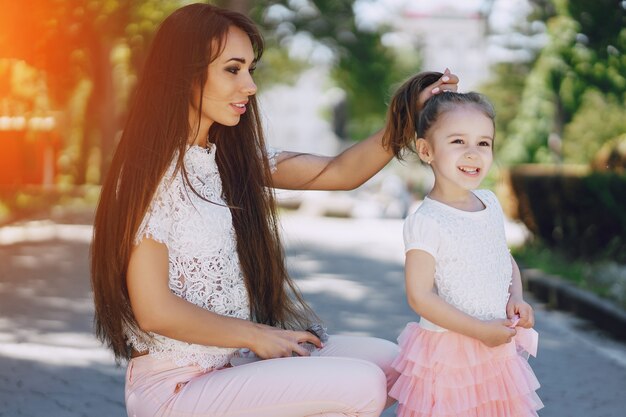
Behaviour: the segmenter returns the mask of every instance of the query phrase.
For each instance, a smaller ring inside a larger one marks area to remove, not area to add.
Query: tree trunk
[[[85,127],[80,150],[80,157],[78,163],[76,184],[82,185],[86,183],[89,158],[94,148],[99,142],[100,154],[99,181],[101,182],[106,174],[113,152],[115,135],[118,129],[118,120],[115,107],[115,95],[112,76],[112,68],[110,56],[112,46],[99,39],[95,38],[91,46],[95,49],[92,53],[91,77],[93,87],[86,106],[85,117]]]

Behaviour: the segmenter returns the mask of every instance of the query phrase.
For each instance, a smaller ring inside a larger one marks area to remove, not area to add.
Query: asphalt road
[[[59,225],[42,222],[0,228],[0,416],[62,417],[89,416],[121,417],[126,415],[123,402],[123,368],[116,367],[109,352],[96,341],[92,334],[92,308],[88,274],[88,248],[92,230],[86,225]],[[394,340],[407,322],[417,319],[404,299],[402,263],[401,220],[363,220],[310,217],[290,214],[283,217],[288,264],[306,298],[326,323],[332,333],[371,335]],[[539,355],[531,363],[542,385],[539,394],[546,406],[540,413],[540,417],[623,417],[626,413],[626,346],[599,332],[586,322],[564,313],[546,310],[542,305],[531,300],[537,311],[537,329],[540,334]],[[388,410],[383,416],[393,417],[393,410]]]

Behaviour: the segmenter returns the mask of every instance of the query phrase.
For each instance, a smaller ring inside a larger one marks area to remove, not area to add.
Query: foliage
[[[625,133],[604,144],[597,153],[592,163],[592,168],[597,171],[610,171],[622,174],[626,172],[626,133]]]
[[[508,142],[508,134],[511,123],[515,118],[518,113],[526,78],[530,69],[528,64],[520,63],[507,63],[499,63],[492,69],[493,73],[493,77],[479,89],[480,91],[487,96],[494,106],[496,110],[496,117],[495,121],[496,127],[495,153],[501,158],[505,160],[507,159],[502,150],[504,144]]]
[[[0,188],[0,226],[26,219],[54,219],[62,221],[70,221],[74,222],[82,218],[87,223],[92,223],[92,215],[100,194],[100,187],[92,185],[78,187],[74,186],[68,187],[60,186],[48,189],[43,189],[38,186],[14,188],[6,187]]]
[[[511,184],[518,202],[518,212],[521,219],[534,234],[548,247],[557,248],[572,257],[579,257],[590,259],[601,257],[608,257],[620,262],[626,262],[626,191],[626,175],[612,172],[594,172],[566,167],[547,167],[527,165],[518,167],[511,171]]]
[[[519,113],[509,126],[507,134],[511,139],[505,147],[505,154],[509,162],[515,163],[530,162],[548,162],[565,157],[565,161],[581,161],[580,150],[586,148],[589,136],[582,134],[580,127],[586,127],[582,117],[589,116],[598,121],[598,116],[589,115],[589,101],[601,102],[613,112],[625,114],[626,110],[617,103],[623,103],[626,92],[626,35],[626,13],[622,3],[609,0],[591,2],[583,0],[533,0],[537,10],[533,17],[546,20],[548,42],[533,63],[524,87]],[[593,140],[600,146],[602,142],[623,133],[623,128],[617,124],[603,126],[602,133]],[[588,152],[586,162],[593,156]],[[569,127],[569,123],[575,123],[574,127]]]
[[[563,124],[569,116],[558,92],[564,86],[576,85],[571,81],[574,74],[568,71],[567,65],[563,60],[563,55],[571,48],[577,33],[576,22],[566,17],[558,16],[551,19],[548,23],[548,30],[549,42],[539,55],[528,76],[522,96],[519,115],[511,122],[510,140],[505,149],[509,162],[551,162],[551,155],[548,146],[548,138],[552,132],[559,131],[559,126]]]
[[[607,260],[600,260],[596,262],[589,262],[588,260],[576,259],[561,251],[548,247],[540,242],[536,241],[511,250],[514,257],[523,268],[536,268],[549,274],[558,276],[583,289],[591,291],[602,297],[615,301],[618,306],[626,309],[626,265]]]
[[[565,160],[574,163],[587,163],[596,158],[597,152],[622,132],[626,132],[626,106],[614,97],[605,95],[596,89],[590,88],[583,94],[581,106],[574,116],[572,120],[564,129],[563,154]]]
[[[53,0],[33,0],[28,8],[19,5],[14,1],[3,15],[5,25],[0,40],[0,44],[3,56],[21,59],[45,71],[48,75],[49,91],[55,102],[64,103],[72,92],[77,79],[87,74],[92,75],[96,61],[89,56],[101,51],[103,35],[110,34],[114,37],[123,31],[123,22],[127,21],[128,8],[126,3],[71,0],[67,1]]]
[[[86,182],[89,165],[94,150],[99,150],[98,154],[109,156],[112,152],[115,136],[120,129],[125,100],[132,85],[120,83],[114,76],[120,72],[120,59],[116,60],[121,45],[125,45],[134,53],[126,55],[138,68],[141,64],[146,45],[158,21],[162,20],[171,10],[185,2],[170,0],[31,0],[28,8],[18,2],[10,2],[4,7],[0,24],[3,30],[0,34],[0,56],[26,62],[45,73],[47,92],[55,109],[68,111],[78,103],[84,110],[72,113],[81,117],[73,119],[66,127],[65,136],[79,135],[77,143],[68,146],[75,151],[67,155],[73,162],[66,165],[73,168],[70,173],[76,183],[81,184]],[[107,157],[100,158],[102,170],[107,167]]]
[[[580,286],[584,286],[585,271],[585,267],[589,263],[586,261],[573,259],[562,252],[549,247],[538,241],[532,241],[521,246],[511,249],[511,252],[521,267],[528,268],[534,268],[539,269],[549,274],[557,275],[563,277]]]
[[[25,61],[5,58],[0,58],[0,103],[2,115],[22,115],[26,114],[41,115],[50,110],[50,105],[48,97],[44,72],[26,63]]]

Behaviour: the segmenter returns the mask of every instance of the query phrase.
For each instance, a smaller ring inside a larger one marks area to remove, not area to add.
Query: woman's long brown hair
[[[136,234],[161,179],[173,158],[177,157],[177,168],[187,177],[183,161],[189,135],[199,126],[189,126],[189,107],[193,85],[205,86],[208,66],[223,51],[229,27],[236,26],[248,34],[258,61],[263,51],[263,39],[252,21],[244,15],[205,4],[193,4],[177,10],[162,23],[153,42],[140,79],[123,133],[104,184],[96,214],[91,252],[91,277],[95,306],[95,324],[97,337],[112,349],[118,361],[130,358],[124,331],[139,328],[131,308],[126,279],[126,273]],[[274,195],[265,187],[271,184],[271,175],[256,100],[253,95],[249,100],[247,112],[242,116],[238,125],[231,127],[213,124],[208,135],[217,145],[216,158],[222,180],[225,200],[230,207],[237,239],[237,250],[250,301],[252,318],[257,322],[287,328],[305,328],[315,315],[306,304],[286,271],[283,248],[280,241]],[[201,102],[198,111],[198,121],[202,110]]]

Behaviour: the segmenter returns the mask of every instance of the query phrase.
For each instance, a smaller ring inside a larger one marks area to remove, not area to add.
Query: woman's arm
[[[502,320],[482,321],[462,312],[446,302],[433,292],[435,271],[435,260],[432,255],[424,251],[415,249],[407,252],[405,263],[405,278],[408,303],[415,312],[429,321],[444,328],[479,340],[488,346],[497,346],[504,343],[508,343],[516,333],[514,329],[509,328],[511,320]]]
[[[144,239],[136,246],[131,254],[127,275],[127,282],[132,310],[141,329],[148,332],[153,332],[174,339],[196,344],[223,347],[248,348],[262,358],[271,358],[291,356],[293,352],[306,356],[309,352],[297,344],[303,342],[309,342],[319,347],[321,343],[314,335],[305,331],[287,331],[235,318],[220,315],[197,306],[175,295],[170,291],[168,283],[168,250],[165,245],[151,239]]]
[[[304,153],[282,152],[277,156],[277,168],[272,177],[274,187],[285,189],[335,190],[346,190],[353,189],[361,185],[384,167],[394,155],[390,150],[383,147],[381,130],[365,140],[354,145],[335,157],[322,156]]]
[[[272,174],[273,187],[287,189],[334,190],[346,190],[353,189],[361,185],[383,168],[393,158],[393,152],[382,144],[382,129],[365,140],[354,145],[335,157],[328,157],[309,154],[301,154],[290,152],[283,152],[277,156],[277,170]],[[424,103],[429,97],[442,91],[457,91],[458,78],[447,70],[442,78],[424,90],[420,97],[420,103]]]

